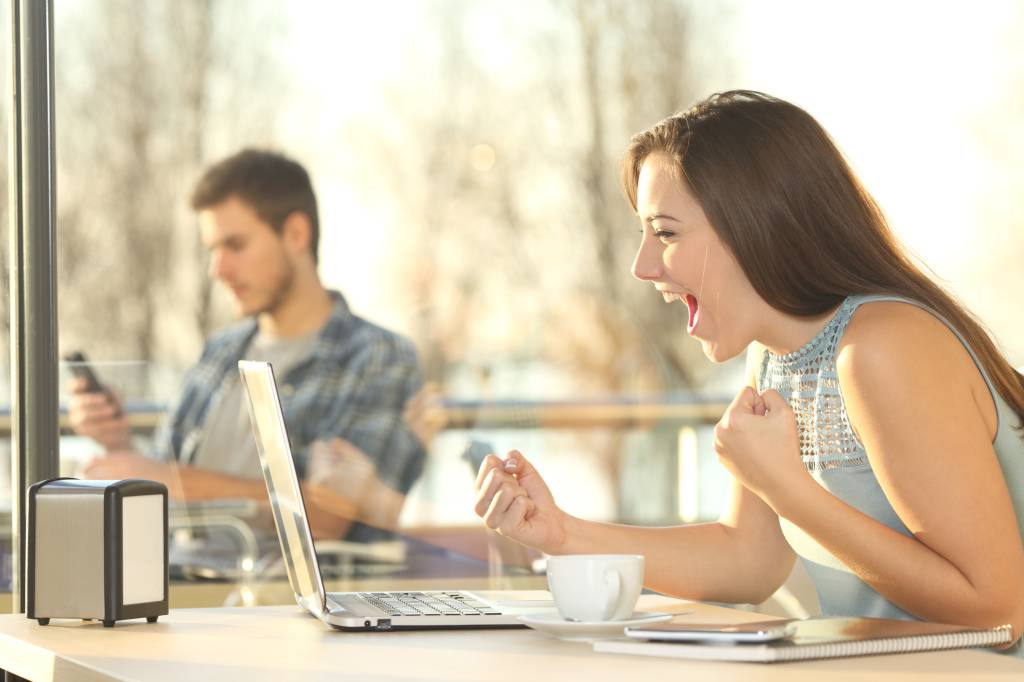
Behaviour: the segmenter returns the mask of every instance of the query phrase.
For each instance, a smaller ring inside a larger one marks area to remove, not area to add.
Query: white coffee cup
[[[549,587],[560,615],[568,621],[597,622],[629,619],[632,614],[643,585],[645,560],[643,555],[562,555],[548,557],[547,562],[547,575]]]

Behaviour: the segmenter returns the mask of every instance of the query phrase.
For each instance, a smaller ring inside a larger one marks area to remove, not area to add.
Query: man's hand
[[[407,401],[403,413],[403,417],[409,428],[425,447],[429,446],[435,436],[447,423],[447,417],[441,404],[442,393],[434,383],[426,383]]]
[[[88,382],[83,378],[74,378],[68,385],[71,395],[69,406],[69,422],[74,431],[80,435],[90,437],[109,451],[131,449],[131,435],[129,425],[117,395],[109,389],[99,392],[87,390]]]
[[[378,477],[375,464],[362,450],[349,441],[339,438],[335,438],[330,441],[316,441],[311,445],[307,481],[303,488],[310,511],[311,523],[317,508],[329,515],[350,520],[358,520],[375,527],[392,530],[397,527],[398,519],[405,501],[405,496],[388,485]]]
[[[358,513],[358,508],[349,500],[337,494],[329,488],[324,486],[307,482],[302,484],[302,491],[307,511],[307,516],[313,538],[337,540],[345,536]]]
[[[357,447],[344,439],[336,438],[329,441],[316,441],[311,445],[307,481],[302,485],[311,531],[315,539],[337,539],[343,537],[359,513],[362,500],[376,484],[375,468],[371,460]]]
[[[335,438],[330,441],[315,441],[310,447],[310,457],[307,475],[308,483],[329,489],[336,495],[346,499],[358,509],[364,497],[372,494],[374,488],[380,484],[377,478],[375,465],[363,451],[349,441],[339,438]]]

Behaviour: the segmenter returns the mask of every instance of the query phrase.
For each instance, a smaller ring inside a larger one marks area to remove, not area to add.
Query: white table
[[[771,665],[704,662],[594,653],[590,644],[557,640],[534,630],[470,630],[351,633],[333,631],[293,606],[242,608],[179,609],[152,625],[141,621],[124,621],[107,630],[98,623],[54,620],[45,628],[21,615],[0,615],[0,668],[31,681],[70,680],[80,681],[133,680],[178,682],[212,680],[360,680],[486,680],[528,682],[539,680],[714,680],[719,682],[857,680],[1024,680],[1024,661],[983,651],[963,650]],[[645,610],[683,611],[695,608],[694,614],[677,616],[677,620],[736,622],[764,619],[759,614],[644,595],[639,606]],[[539,598],[536,592],[492,592],[487,595],[498,600]]]

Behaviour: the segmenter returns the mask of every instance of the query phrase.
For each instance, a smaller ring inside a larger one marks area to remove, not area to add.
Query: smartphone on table
[[[750,623],[730,624],[667,623],[625,628],[626,637],[663,641],[736,643],[758,643],[774,641],[791,637],[796,631],[788,621],[760,621]]]

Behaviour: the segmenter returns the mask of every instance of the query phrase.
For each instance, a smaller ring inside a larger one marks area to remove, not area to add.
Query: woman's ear
[[[309,218],[303,211],[294,211],[286,217],[282,227],[282,237],[290,250],[297,255],[303,252],[311,252],[312,229]]]

